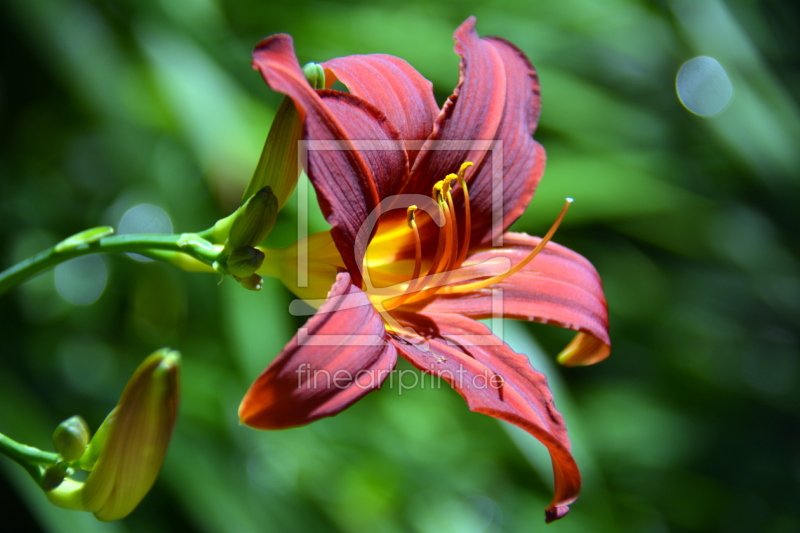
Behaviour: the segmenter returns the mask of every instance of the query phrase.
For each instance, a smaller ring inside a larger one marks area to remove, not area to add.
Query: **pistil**
[[[443,287],[439,289],[439,293],[444,294],[450,294],[475,291],[485,288],[500,282],[517,273],[527,265],[540,253],[555,234],[573,200],[572,198],[567,198],[565,203],[559,215],[547,233],[530,253],[521,261],[515,265],[506,272],[486,279],[461,285],[455,285]]]

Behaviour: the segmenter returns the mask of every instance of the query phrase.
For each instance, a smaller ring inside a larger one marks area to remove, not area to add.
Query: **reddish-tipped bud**
[[[90,469],[90,473],[83,483],[68,479],[47,493],[51,502],[62,507],[93,512],[96,518],[103,521],[117,520],[131,513],[153,485],[163,462],[176,420],[178,396],[178,374],[180,358],[178,352],[162,349],[147,358],[139,367],[129,381],[116,407],[108,416],[89,445],[80,463],[81,468]]]

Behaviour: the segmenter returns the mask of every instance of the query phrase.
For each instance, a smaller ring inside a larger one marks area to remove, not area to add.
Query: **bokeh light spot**
[[[118,392],[116,388],[118,384],[116,380],[117,372],[117,366],[113,350],[103,342],[93,337],[76,335],[63,340],[59,346],[57,352],[59,365],[66,383],[71,389],[91,397],[113,399]]]
[[[122,217],[118,226],[117,234],[121,235],[132,234],[172,234],[172,223],[168,214],[161,208],[157,206],[149,204],[140,204],[128,210]],[[129,254],[129,256],[140,261],[149,261],[152,260],[139,254]]]
[[[54,272],[54,279],[56,290],[63,299],[74,305],[89,305],[98,300],[104,291],[108,276],[106,265],[102,257],[97,255],[88,255],[69,260],[56,266]]]
[[[701,116],[713,116],[723,111],[731,101],[733,94],[733,87],[729,77],[722,65],[716,60],[710,57],[702,56],[691,59],[684,63],[678,71],[676,82],[677,93],[680,101],[691,112]]]

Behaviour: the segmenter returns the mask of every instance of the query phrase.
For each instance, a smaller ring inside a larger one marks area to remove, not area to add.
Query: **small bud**
[[[241,246],[232,252],[227,261],[227,268],[230,274],[237,278],[247,278],[256,272],[260,267],[264,260],[264,253],[257,249],[249,246]]]
[[[268,236],[274,226],[278,213],[278,202],[270,187],[266,186],[253,195],[239,210],[232,224],[225,250],[233,250],[242,246],[256,246]]]
[[[53,435],[53,442],[55,451],[61,455],[66,462],[73,462],[78,460],[83,456],[90,439],[91,433],[86,422],[81,417],[76,415],[64,421],[58,425]]]
[[[257,274],[253,274],[246,278],[236,278],[239,283],[246,289],[254,291],[260,291],[262,288],[263,281],[262,277]]]
[[[141,364],[127,384],[118,404],[99,428],[80,463],[81,468],[90,468],[91,472],[83,483],[68,478],[56,488],[47,492],[48,499],[54,504],[66,508],[93,512],[96,518],[103,521],[111,521],[125,517],[137,506],[152,486],[162,465],[177,415],[179,352],[163,349],[151,355]]]
[[[319,64],[313,62],[309,62],[302,69],[305,76],[312,88],[317,89],[326,89],[325,80],[325,73],[323,67]]]

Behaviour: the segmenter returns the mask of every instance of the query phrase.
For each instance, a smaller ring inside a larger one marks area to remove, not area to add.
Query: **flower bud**
[[[76,415],[64,421],[58,425],[53,435],[53,442],[55,451],[61,455],[64,461],[69,462],[75,462],[83,456],[90,439],[91,433],[84,419]]]
[[[274,226],[278,213],[278,201],[271,188],[266,186],[253,195],[238,211],[232,224],[225,250],[234,250],[242,246],[256,246],[268,236]]]
[[[266,186],[270,186],[278,201],[278,209],[282,208],[292,193],[297,183],[301,170],[298,163],[298,144],[302,137],[303,125],[293,101],[285,96],[275,115],[259,160],[250,182],[243,195],[242,203]]]
[[[227,261],[227,268],[231,275],[237,278],[246,278],[254,274],[261,266],[264,260],[264,253],[257,249],[250,246],[241,246],[233,251],[230,255]]]
[[[244,278],[237,278],[237,281],[245,288],[249,290],[256,291],[260,291],[262,287],[263,281],[262,277],[257,274],[252,274],[251,276]]]
[[[325,81],[326,82],[324,69],[321,65],[313,62],[309,62],[302,69],[305,76],[310,85],[315,89],[326,89]]]
[[[137,506],[152,486],[162,465],[177,415],[179,353],[163,348],[151,355],[141,364],[127,384],[118,404],[99,428],[80,463],[81,468],[90,468],[91,472],[83,483],[68,478],[56,488],[47,492],[48,498],[54,504],[62,507],[93,512],[96,518],[103,521],[111,521],[125,517]]]

